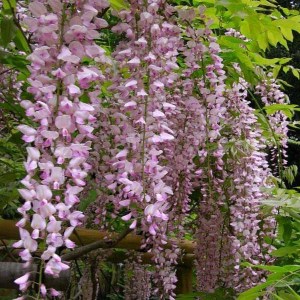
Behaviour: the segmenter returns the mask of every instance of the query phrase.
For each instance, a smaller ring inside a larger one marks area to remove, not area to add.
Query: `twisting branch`
[[[4,74],[9,72],[10,71],[15,69],[15,67],[10,68],[3,70],[5,71],[0,72],[0,76]]]
[[[62,261],[69,261],[77,259],[88,253],[92,251],[100,248],[105,249],[113,248],[117,246],[118,243],[126,237],[129,233],[133,231],[132,229],[128,228],[122,232],[117,238],[112,240],[112,239],[96,241],[96,242],[80,247],[73,251],[62,256]]]

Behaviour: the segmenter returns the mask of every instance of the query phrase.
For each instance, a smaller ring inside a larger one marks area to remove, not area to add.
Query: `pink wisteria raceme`
[[[152,272],[147,269],[147,266],[143,266],[141,260],[132,261],[128,260],[125,264],[126,270],[130,270],[130,272],[127,272],[125,279],[125,300],[138,299],[150,299],[152,292],[151,278]]]
[[[113,55],[117,63],[118,70],[124,68],[128,69],[128,76],[118,71],[113,79],[113,84],[110,88],[118,104],[112,106],[115,123],[121,131],[114,136],[114,144],[118,151],[112,159],[111,163],[115,171],[105,176],[108,181],[108,186],[114,193],[114,202],[116,209],[124,214],[122,219],[131,223],[130,228],[140,227],[145,235],[144,246],[150,247],[160,268],[164,266],[164,261],[160,259],[162,255],[161,246],[167,243],[168,210],[171,208],[169,199],[173,192],[170,186],[166,184],[165,178],[169,170],[163,163],[167,152],[175,141],[175,137],[169,117],[176,108],[176,104],[170,102],[168,91],[173,88],[178,77],[175,71],[179,68],[177,64],[178,47],[180,46],[180,29],[166,19],[172,15],[172,8],[164,1],[158,0],[146,4],[142,1],[135,1],[131,3],[130,11],[122,11],[118,14],[123,22],[113,27],[112,31],[118,33],[125,33],[126,39],[118,45]],[[176,280],[174,271],[157,273],[162,280],[165,292],[171,296],[174,289]],[[164,292],[159,296],[164,297]]]
[[[286,161],[287,153],[286,154],[288,135],[288,117],[281,111],[279,110],[273,113],[269,112],[268,117],[269,123],[273,132],[273,139],[278,140],[274,145],[274,141],[269,142],[268,145],[270,149],[272,159],[272,163],[275,170],[280,173],[280,170],[278,170],[278,165],[286,165]],[[287,104],[288,100],[287,96],[280,88],[280,86],[277,81],[273,78],[273,74],[269,73],[266,77],[261,83],[256,86],[255,93],[260,96],[262,101],[268,110],[268,106],[279,104]],[[283,174],[279,174],[280,176]]]
[[[261,131],[257,125],[257,118],[254,113],[254,109],[250,107],[250,103],[246,100],[248,95],[247,90],[249,86],[245,80],[240,78],[238,83],[235,83],[227,92],[227,96],[230,100],[228,103],[228,112],[226,119],[231,129],[231,133],[228,137],[228,144],[235,145],[235,149],[231,148],[231,154],[227,157],[226,166],[228,176],[227,183],[227,193],[229,197],[228,201],[230,212],[228,219],[231,229],[229,233],[231,245],[231,255],[232,259],[231,266],[234,266],[234,272],[230,272],[232,276],[227,276],[226,284],[238,290],[244,290],[251,287],[262,279],[265,274],[260,271],[254,270],[250,268],[241,268],[240,265],[243,260],[255,265],[266,261],[270,261],[270,253],[273,248],[265,242],[265,237],[274,238],[275,219],[271,216],[265,216],[263,222],[260,210],[263,200],[269,196],[261,190],[262,186],[266,188],[272,185],[268,180],[271,174],[266,158],[266,154],[264,151],[266,142],[262,135]],[[238,158],[240,152],[244,155]]]
[[[225,81],[226,77],[223,68],[222,60],[219,55],[220,48],[208,27],[204,28],[200,30],[196,30],[189,26],[186,31],[188,41],[184,50],[186,68],[183,74],[185,78],[192,78],[185,80],[185,84],[190,86],[187,101],[193,103],[194,113],[194,117],[190,122],[197,125],[197,129],[188,133],[195,138],[197,148],[193,150],[195,151],[193,156],[197,158],[193,172],[197,175],[193,181],[193,185],[199,189],[198,194],[199,204],[197,210],[197,227],[195,236],[197,244],[196,253],[197,282],[199,290],[210,292],[216,288],[221,280],[220,275],[223,265],[227,262],[222,258],[228,249],[225,248],[227,228],[224,224],[224,216],[221,210],[224,205],[225,199],[222,187],[224,180],[225,174],[223,158],[224,154],[224,139],[221,133],[224,125],[226,109],[226,100],[224,96],[225,90]],[[204,74],[201,76],[195,76],[201,69]],[[211,62],[207,64],[207,57],[210,57]]]
[[[58,247],[74,248],[75,244],[69,238],[75,227],[82,224],[84,216],[81,211],[77,211],[75,207],[79,202],[79,195],[86,184],[86,178],[91,167],[87,161],[91,147],[95,118],[93,105],[82,100],[85,90],[96,88],[98,83],[105,78],[100,69],[92,64],[88,66],[82,64],[83,59],[88,59],[92,62],[105,62],[104,50],[93,42],[100,36],[98,30],[105,26],[105,21],[97,17],[99,11],[109,6],[106,1],[86,1],[80,4],[67,1],[50,0],[48,1],[34,1],[29,4],[29,16],[23,20],[35,42],[33,52],[28,57],[30,64],[30,73],[28,90],[34,97],[33,101],[23,100],[21,104],[26,110],[26,115],[33,120],[33,126],[21,125],[17,127],[23,134],[23,140],[31,145],[27,147],[28,157],[24,165],[28,175],[22,181],[24,188],[18,190],[25,202],[18,210],[23,217],[17,224],[20,230],[21,240],[14,245],[25,249],[19,254],[24,261],[31,262],[32,258],[31,253],[37,250],[39,241],[44,240],[46,248],[41,256],[45,273],[58,276],[61,271],[69,268],[55,252]],[[26,277],[16,280],[22,290],[26,289],[29,284]],[[31,234],[23,227],[29,222],[33,230]],[[46,286],[40,286],[42,295],[46,295]],[[51,290],[52,295],[56,294],[55,290]],[[67,227],[63,232],[62,225]]]

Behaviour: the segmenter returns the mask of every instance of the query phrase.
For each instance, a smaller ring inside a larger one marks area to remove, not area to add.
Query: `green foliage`
[[[275,187],[270,190],[270,197],[264,201],[264,204],[271,207],[277,207],[278,213],[276,218],[278,231],[277,236],[273,243],[276,249],[272,251],[271,255],[275,260],[276,265],[270,266],[251,266],[263,270],[270,272],[265,282],[257,286],[250,289],[239,295],[238,300],[246,300],[257,299],[257,297],[264,296],[268,299],[300,299],[298,293],[300,289],[299,272],[300,274],[300,244],[299,240],[300,234],[300,206],[299,204],[300,194],[297,190]],[[292,182],[297,170],[293,165],[286,170],[286,175]]]
[[[18,198],[19,200],[19,194],[17,190],[20,185],[20,180],[24,178],[25,174],[23,163],[24,159],[24,150],[20,147],[20,143],[15,143],[13,140],[13,135],[8,138],[4,138],[0,139],[0,215],[7,217],[14,217],[16,213],[16,209],[19,205]]]
[[[114,10],[117,10],[128,9],[129,5],[130,4],[126,1],[122,0],[109,0],[109,2],[111,6]]]
[[[4,0],[2,9],[0,13],[0,45],[5,49],[14,50],[9,47],[9,43],[13,42],[16,46],[15,50],[22,51],[29,54],[31,52],[31,48],[24,32],[18,21],[15,16],[16,2],[15,0]],[[5,55],[8,53],[0,53],[0,59]],[[10,54],[13,54],[14,51],[11,51]]]
[[[0,21],[1,42],[1,44],[5,49],[8,45],[11,41],[12,41],[15,36],[17,29],[11,16],[3,16],[1,20]]]
[[[238,62],[247,81],[253,84],[258,81],[259,77],[255,66],[266,67],[274,73],[276,78],[281,69],[285,72],[290,72],[297,78],[299,78],[299,69],[287,64],[292,58],[279,58],[269,59],[265,57],[266,50],[279,45],[288,50],[288,42],[293,41],[295,31],[300,33],[300,16],[298,11],[283,8],[271,1],[237,0],[198,0],[192,2],[194,7],[198,7],[198,5],[206,5],[205,15],[212,21],[211,27],[219,37],[218,41],[222,47],[223,51],[222,56],[227,67],[232,63]],[[248,39],[246,41],[223,35],[228,28],[233,28],[242,33]],[[179,7],[191,6],[190,2],[183,1],[178,1]],[[201,22],[196,18],[194,26],[201,26]],[[234,78],[234,70],[228,68],[229,74]]]
[[[80,202],[79,207],[78,207],[80,211],[85,211],[88,206],[95,201],[97,197],[97,193],[96,190],[92,190],[90,191],[89,191],[88,195]]]
[[[211,293],[198,292],[187,294],[178,295],[176,298],[178,300],[187,300],[198,299],[199,296],[201,300],[218,300],[222,299],[231,300],[235,299],[234,294],[235,294],[233,290],[230,289],[218,288],[215,292]]]
[[[293,116],[295,111],[299,111],[300,109],[296,106],[298,105],[290,104],[273,104],[265,107],[264,108],[265,112],[266,110],[267,115],[271,115],[276,113],[276,112],[280,111],[284,114],[290,119],[292,119]]]
[[[299,275],[300,269],[300,265],[295,265],[273,266],[258,266],[247,264],[247,266],[251,266],[252,268],[256,268],[267,271],[272,272],[268,276],[266,281],[244,292],[239,295],[238,300],[255,300],[259,297],[264,296],[268,299],[281,299],[280,297],[283,295],[295,296],[299,297],[295,292],[290,286],[296,284],[295,280]],[[280,289],[277,293],[276,288]]]

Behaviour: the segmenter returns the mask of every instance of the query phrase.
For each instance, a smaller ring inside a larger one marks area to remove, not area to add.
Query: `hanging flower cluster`
[[[168,91],[172,89],[178,77],[175,71],[179,68],[176,62],[180,43],[179,28],[166,20],[172,13],[171,7],[164,1],[159,0],[146,4],[142,1],[132,1],[129,11],[119,12],[122,22],[112,28],[113,32],[125,34],[126,39],[119,44],[113,56],[117,63],[118,71],[113,79],[113,83],[110,89],[113,93],[117,103],[111,106],[110,115],[114,118],[113,123],[108,125],[119,128],[114,133],[113,142],[115,149],[115,155],[111,159],[110,173],[104,175],[107,181],[107,186],[114,194],[114,202],[116,210],[120,212],[126,212],[122,219],[129,222],[132,229],[136,228],[138,223],[145,235],[144,247],[151,247],[157,263],[162,271],[165,262],[160,259],[162,255],[161,246],[167,243],[167,231],[168,211],[171,204],[168,200],[173,193],[171,187],[166,183],[165,178],[169,171],[166,156],[175,139],[169,118],[176,111],[176,105],[169,102]],[[176,280],[175,273],[171,272],[160,272],[167,294],[171,294]],[[121,69],[125,70],[122,75]]]
[[[147,270],[147,266],[143,266],[141,261],[133,261],[127,260],[124,266],[125,270],[128,271],[125,276],[125,289],[124,293],[125,295],[125,300],[142,299],[150,299],[152,293],[151,278],[151,271]]]
[[[250,40],[248,39],[242,34],[238,31],[233,28],[229,28],[225,33],[226,36],[231,36],[242,40],[243,41],[247,42]]]
[[[198,102],[198,117],[192,121],[198,123],[198,128],[195,134],[197,134],[198,148],[194,155],[197,157],[196,172],[199,176],[195,183],[199,188],[200,193],[199,198],[196,239],[197,243],[196,256],[196,260],[198,283],[199,290],[207,291],[211,291],[216,287],[219,276],[220,265],[221,261],[220,256],[224,249],[221,249],[222,243],[222,239],[226,236],[223,230],[223,216],[220,210],[224,203],[224,197],[222,197],[222,184],[224,180],[223,156],[224,152],[221,131],[224,121],[226,109],[226,103],[224,95],[225,89],[225,82],[226,77],[223,68],[222,60],[219,55],[220,48],[215,39],[208,28],[198,30],[188,27],[186,33],[188,40],[184,52],[187,68],[183,74],[185,78],[193,78],[185,81],[191,85],[190,92],[190,97],[196,102]],[[201,69],[204,74],[201,76],[195,76]],[[210,58],[211,62],[207,63]]]
[[[273,139],[278,141],[274,143],[269,145],[270,148],[273,166],[275,166],[275,171],[278,167],[278,165],[284,166],[287,162],[286,159],[287,155],[286,151],[287,147],[288,133],[288,117],[281,111],[279,110],[274,113],[268,114],[268,118],[271,129],[273,135]],[[258,85],[256,87],[255,93],[260,96],[261,100],[266,107],[271,106],[277,104],[284,104],[288,103],[286,94],[280,90],[280,86],[274,77],[272,73],[269,73],[266,79],[264,80]],[[279,174],[280,176],[283,174]]]
[[[83,213],[74,209],[79,200],[79,195],[86,184],[86,178],[91,167],[87,162],[93,136],[93,125],[95,121],[94,106],[81,100],[85,91],[96,86],[104,77],[100,69],[92,65],[87,66],[82,63],[85,58],[98,62],[105,62],[104,50],[95,44],[94,40],[100,36],[97,30],[107,26],[106,22],[97,16],[100,11],[108,6],[107,1],[86,1],[82,3],[75,3],[67,1],[50,0],[48,1],[35,1],[29,4],[30,15],[24,21],[36,42],[33,52],[28,58],[31,64],[29,68],[31,74],[28,80],[30,85],[28,91],[34,96],[34,101],[24,100],[21,104],[26,110],[26,115],[33,120],[37,126],[19,125],[19,129],[23,134],[23,140],[31,145],[27,147],[28,156],[25,166],[28,175],[21,181],[25,188],[19,190],[25,202],[18,210],[24,217],[16,224],[19,228],[21,240],[14,245],[25,249],[20,253],[23,260],[29,262],[33,259],[31,253],[37,250],[39,240],[44,240],[46,247],[41,256],[45,273],[58,276],[61,270],[69,268],[55,252],[58,247],[74,248],[75,244],[69,238],[75,227],[81,224],[84,217]],[[18,280],[21,290],[25,290],[30,284],[28,276]],[[33,230],[31,234],[23,227],[29,222]],[[45,295],[46,291],[45,287],[41,285],[41,293]],[[67,226],[66,230],[62,233],[62,224]],[[52,291],[53,296],[57,292]]]
[[[84,214],[75,209],[83,192],[96,187],[98,195],[96,202],[96,224],[106,229],[111,218],[121,220],[143,237],[142,249],[152,252],[156,268],[152,278],[157,288],[153,291],[162,299],[174,299],[176,279],[175,266],[181,254],[177,244],[170,237],[183,238],[187,228],[196,240],[197,289],[201,291],[210,292],[221,286],[242,290],[260,281],[263,275],[255,273],[251,268],[241,270],[240,263],[246,260],[254,265],[268,259],[271,248],[263,239],[273,234],[274,220],[270,217],[263,222],[259,207],[264,196],[259,187],[268,187],[271,173],[266,160],[264,140],[257,124],[257,119],[247,99],[248,84],[242,77],[234,84],[229,84],[221,56],[221,50],[201,10],[177,11],[164,0],[131,0],[129,9],[115,13],[121,21],[110,29],[121,37],[110,60],[105,56],[104,51],[95,41],[100,37],[99,31],[108,25],[100,13],[109,7],[106,1],[87,0],[83,1],[39,0],[29,4],[29,14],[24,21],[35,42],[33,53],[28,57],[30,63],[29,92],[33,95],[34,101],[23,100],[22,105],[35,125],[19,125],[24,141],[31,144],[27,147],[28,157],[25,166],[28,175],[21,181],[25,187],[19,191],[25,201],[19,211],[23,217],[18,223],[21,240],[14,245],[25,249],[20,253],[23,260],[30,262],[40,239],[45,242],[46,247],[41,256],[45,272],[55,276],[68,267],[57,254],[57,247],[75,248],[74,243],[69,238],[75,227],[83,223]],[[256,88],[264,103],[268,105],[273,97],[280,104],[285,98],[274,81],[269,86],[265,82]],[[150,298],[149,275],[145,269],[134,264],[134,278],[140,277],[137,286],[146,281],[145,289],[134,290],[129,279],[127,287],[145,299]],[[286,136],[286,118],[281,113],[269,119],[277,135]],[[24,291],[30,284],[27,274],[16,281]],[[205,21],[204,27],[195,29],[192,24],[196,16]],[[232,28],[226,34],[248,41]],[[87,177],[92,168],[96,179],[87,186]],[[106,79],[106,95],[102,98],[102,84]],[[32,234],[24,228],[27,222],[31,222]],[[45,296],[48,290],[41,285],[41,293]],[[188,219],[196,225],[189,228]],[[105,70],[106,63],[113,65]],[[239,73],[239,66],[233,66]],[[172,245],[165,249],[167,243]]]
[[[231,255],[235,271],[232,277],[227,277],[227,284],[238,290],[243,290],[251,287],[262,279],[263,272],[254,271],[250,268],[240,269],[241,260],[245,260],[255,265],[263,261],[270,261],[269,254],[273,248],[264,241],[265,236],[273,237],[272,231],[275,226],[275,219],[271,217],[265,219],[263,225],[260,213],[261,201],[268,196],[261,191],[261,187],[269,187],[270,183],[266,180],[270,177],[270,170],[266,161],[265,142],[261,132],[257,126],[257,118],[254,114],[254,109],[250,108],[250,103],[246,100],[248,95],[247,91],[248,85],[244,79],[240,78],[238,83],[235,84],[226,92],[229,99],[228,113],[226,120],[230,125],[231,133],[228,137],[228,143],[235,146],[230,149],[230,153],[227,159],[226,164],[228,177],[227,190],[229,198],[230,215],[229,219],[231,229],[230,234],[230,238],[232,246],[232,251]],[[242,157],[239,153],[243,153]]]

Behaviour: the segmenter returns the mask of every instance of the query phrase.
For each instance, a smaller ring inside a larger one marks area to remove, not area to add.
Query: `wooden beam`
[[[178,266],[184,266],[187,268],[193,268],[193,265],[195,257],[193,254],[185,254],[187,255],[183,255],[182,259],[178,261]],[[107,257],[107,261],[114,263],[120,263],[124,261],[126,259],[128,259],[128,255],[126,253],[122,252],[117,252],[119,253],[114,253],[111,255]],[[155,263],[152,258],[154,256],[150,253],[143,253],[141,256],[141,260],[143,264],[145,264],[154,265]]]
[[[185,254],[179,262],[177,268],[177,273],[178,281],[176,290],[178,294],[192,293],[192,271],[194,258],[195,258],[194,254],[195,242],[185,240],[177,242],[178,246],[182,249]],[[72,234],[70,238],[78,245],[87,245],[97,241],[109,239],[113,240],[113,239],[117,238],[118,234],[105,231],[101,231],[81,228],[76,229],[77,234]],[[18,229],[15,225],[17,221],[9,220],[0,220],[0,239],[13,240],[17,240],[20,238]],[[128,234],[124,239],[119,242],[116,247],[121,249],[140,250],[142,237],[132,234]],[[116,253],[108,257],[108,261],[115,262],[121,262],[128,257],[124,254]],[[144,253],[142,256],[142,262],[148,264],[152,264],[152,253]],[[48,284],[56,284],[64,282],[59,278],[55,281],[51,277]],[[14,275],[10,281],[10,286],[15,286],[13,282],[19,275]],[[167,244],[165,248],[171,248],[171,244]],[[27,228],[30,232],[32,230],[28,225]],[[13,264],[10,261],[9,264]],[[1,287],[1,280],[0,283],[0,288]],[[64,283],[64,286],[68,285]],[[5,286],[8,287],[7,283]]]
[[[29,272],[30,274],[29,281],[37,281],[38,275],[37,277],[37,272],[38,268],[36,264],[32,264],[28,266],[22,263],[8,262],[0,262],[0,288],[11,289],[17,289],[20,287],[13,281]],[[44,284],[49,288],[54,288],[60,291],[65,291],[68,287],[70,282],[71,274],[69,269],[61,272],[58,278],[55,278],[47,274],[45,274],[44,280]]]
[[[77,235],[73,233],[70,238],[73,241],[78,245],[84,244],[85,245],[92,243],[96,241],[107,239],[115,239],[118,237],[118,233],[113,233],[106,231],[101,231],[82,228],[76,228]],[[18,229],[15,225],[17,221],[11,220],[0,220],[0,239],[13,240],[17,240],[20,238]],[[140,250],[141,242],[143,237],[136,235],[132,234],[128,234],[124,239],[119,242],[117,248],[123,249],[136,250]],[[178,246],[187,254],[193,254],[195,247],[195,243],[187,240],[177,242]],[[25,228],[30,231],[33,230],[28,226]],[[167,248],[171,248],[170,243],[165,246]]]

